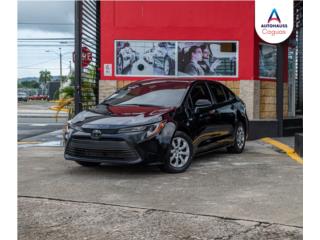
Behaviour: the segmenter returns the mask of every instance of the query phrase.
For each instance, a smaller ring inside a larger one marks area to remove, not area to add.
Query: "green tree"
[[[30,89],[34,88],[36,89],[40,87],[39,83],[36,81],[24,81],[18,84],[19,89],[20,88],[26,88]]]
[[[40,72],[39,83],[43,85],[46,89],[47,87],[47,83],[51,81],[52,79],[51,72],[46,69],[41,71]]]

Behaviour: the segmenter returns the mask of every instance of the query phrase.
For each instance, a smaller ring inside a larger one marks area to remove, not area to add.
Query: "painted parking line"
[[[21,141],[17,143],[20,145],[21,144],[38,144],[42,142],[32,141]]]
[[[303,164],[303,160],[292,148],[287,145],[275,140],[271,138],[266,137],[266,138],[259,139],[266,143],[270,144],[283,151],[292,159],[297,162],[301,164]]]
[[[36,123],[29,125],[32,126],[37,126],[41,127],[48,126],[48,124]]]

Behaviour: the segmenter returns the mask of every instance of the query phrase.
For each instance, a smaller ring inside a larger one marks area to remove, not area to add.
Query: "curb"
[[[268,137],[260,139],[260,140],[273,146],[281,150],[287,154],[290,158],[297,162],[301,164],[303,164],[303,159],[296,153],[294,149],[283,143]]]

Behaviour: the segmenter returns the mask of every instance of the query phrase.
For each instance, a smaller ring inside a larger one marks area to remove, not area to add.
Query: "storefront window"
[[[115,71],[117,76],[121,75],[132,76],[213,76],[225,76],[236,77],[238,69],[238,47],[237,42],[195,41],[151,41],[136,40],[132,41],[115,41],[115,64],[116,68]]]
[[[276,46],[267,44],[260,44],[259,49],[259,76],[263,78],[270,78],[275,79],[276,77],[276,68],[277,54],[277,50]]]

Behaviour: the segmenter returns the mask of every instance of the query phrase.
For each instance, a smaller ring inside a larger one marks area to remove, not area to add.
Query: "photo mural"
[[[238,44],[234,41],[221,42],[211,41],[145,41],[135,40],[133,41],[115,41],[115,57],[116,75],[137,76],[187,76],[237,76],[238,62]]]

